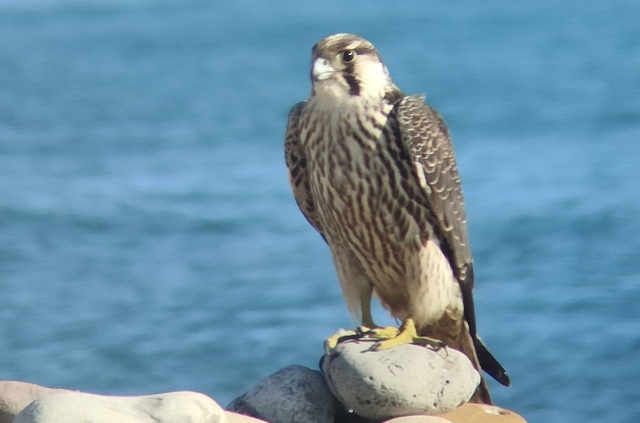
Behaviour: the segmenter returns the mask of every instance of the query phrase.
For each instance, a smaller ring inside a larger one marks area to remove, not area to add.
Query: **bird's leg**
[[[363,333],[375,328],[379,327],[374,323],[371,311],[371,298],[372,292],[368,292],[367,296],[361,303],[361,324],[357,330]]]
[[[400,327],[399,329],[394,327],[375,328],[363,334],[371,339],[377,339],[376,343],[372,345],[369,351],[378,351],[405,344],[412,344],[425,346],[429,346],[437,350],[446,346],[444,342],[433,338],[418,335],[413,319],[407,318]]]

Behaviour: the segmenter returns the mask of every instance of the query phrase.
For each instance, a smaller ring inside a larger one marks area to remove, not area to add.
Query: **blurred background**
[[[361,2],[332,0],[317,2],[238,0],[232,2],[182,1],[0,0],[0,378],[107,394],[146,394],[175,390],[198,390],[225,405],[259,380],[291,363],[317,368],[324,338],[340,327],[353,327],[340,292],[327,246],[302,217],[290,193],[283,156],[283,136],[289,107],[309,94],[310,47],[322,37],[341,31],[364,35],[378,47],[396,82],[407,93],[422,93],[446,118],[454,139],[465,192],[477,275],[475,298],[480,332],[512,377],[511,389],[492,384],[495,401],[534,422],[638,422],[640,405],[640,4],[637,0],[504,2]]]

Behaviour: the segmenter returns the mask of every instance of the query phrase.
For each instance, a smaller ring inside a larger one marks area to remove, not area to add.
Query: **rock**
[[[280,370],[250,388],[248,392],[232,401],[226,408],[231,411],[262,419],[272,423],[332,423],[338,411],[341,407],[330,391],[321,372],[297,365],[291,365]]]
[[[334,423],[374,423],[373,421],[365,418],[354,413],[350,413],[346,413],[336,416]]]
[[[264,420],[260,420],[252,417],[236,413],[235,412],[225,411],[225,414],[227,419],[227,423],[269,423]]]
[[[151,421],[158,423],[227,423],[226,415],[220,406],[210,398],[203,394],[192,392],[173,392],[146,396],[128,397],[103,396],[77,392],[50,394],[34,401],[15,417],[13,423],[56,423],[60,422],[69,423],[147,423]]]
[[[443,414],[435,415],[415,415],[392,418],[384,421],[384,423],[527,423],[521,416],[500,407],[481,404],[474,404],[466,403],[452,411]],[[352,414],[349,416],[342,416],[336,420],[336,423],[375,423],[371,420],[367,420]]]
[[[451,421],[446,419],[442,417],[432,415],[428,416],[422,415],[420,416],[416,415],[414,416],[408,416],[393,418],[384,422],[387,423],[451,423]],[[470,421],[465,423],[471,423]]]
[[[457,350],[446,348],[437,351],[425,347],[407,344],[381,351],[365,351],[371,346],[371,342],[363,341],[340,342],[331,355],[324,357],[322,366],[328,385],[345,407],[359,415],[374,420],[380,420],[409,415],[422,414],[437,414],[449,411],[468,401],[475,391],[480,381],[480,376],[466,356]]]
[[[515,413],[500,407],[481,404],[465,404],[455,409],[440,416],[454,423],[468,423],[472,422],[477,423],[526,423],[526,419]]]
[[[64,389],[53,389],[29,383],[16,381],[0,381],[0,423],[11,423],[15,416],[19,413],[33,401],[47,395],[54,393],[67,392],[72,392]]]

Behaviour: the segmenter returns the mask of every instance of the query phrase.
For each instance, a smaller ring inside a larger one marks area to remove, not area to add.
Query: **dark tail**
[[[475,345],[477,344],[471,337],[468,331],[463,331],[460,336],[461,336],[459,347],[460,351],[466,354],[476,369],[480,373],[481,381],[475,392],[470,399],[469,402],[474,403],[492,404],[492,400],[489,391],[487,383],[482,374],[482,366],[479,358],[480,354],[478,353]],[[484,351],[489,351],[484,348]]]
[[[482,376],[482,369],[490,375],[500,383],[506,386],[510,386],[510,380],[505,370],[490,352],[482,340],[477,334],[476,329],[475,313],[472,292],[474,279],[473,264],[466,264],[466,280],[460,282],[464,308],[464,318],[463,329],[461,335],[463,341],[457,345],[462,345],[461,349],[469,358]],[[472,398],[472,402],[482,402],[491,404],[491,400],[486,382],[482,379],[477,391]]]
[[[477,335],[474,343],[477,356],[481,368],[501,384],[505,386],[510,386],[511,382],[509,377],[506,372],[506,371],[490,352],[480,337]]]

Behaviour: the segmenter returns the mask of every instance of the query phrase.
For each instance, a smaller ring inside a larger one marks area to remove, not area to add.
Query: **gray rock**
[[[448,348],[444,348],[438,351],[425,347],[413,345],[404,345],[377,352],[365,351],[371,346],[371,342],[361,341],[347,341],[339,344],[331,354],[324,357],[322,365],[326,380],[332,391],[345,407],[366,418],[378,420],[414,414],[436,414],[449,411],[468,401],[475,391],[480,381],[480,376],[466,356],[461,352]]]
[[[146,423],[150,422],[163,423],[226,423],[227,419],[224,411],[215,401],[205,395],[193,392],[174,392],[155,395],[131,397],[102,396],[78,392],[50,394],[34,401],[16,416],[12,423]]]
[[[358,415],[352,412],[350,413],[347,412],[337,416],[334,423],[376,423],[374,421]]]
[[[262,419],[274,423],[333,423],[336,414],[341,407],[330,391],[321,372],[297,365],[291,365],[282,369],[256,384],[246,393],[232,401],[226,408],[231,411]]]

